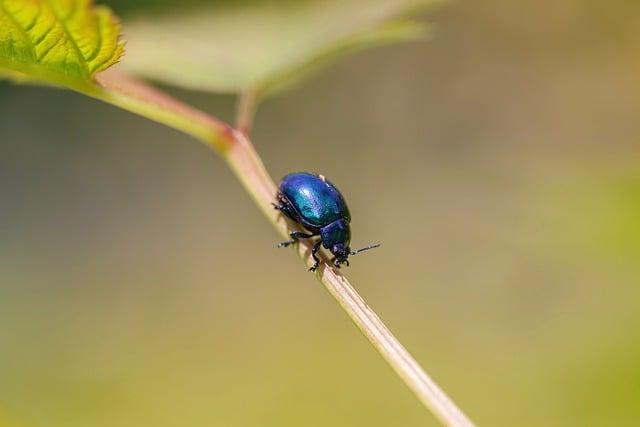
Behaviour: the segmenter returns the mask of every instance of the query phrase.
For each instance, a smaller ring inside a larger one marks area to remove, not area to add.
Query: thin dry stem
[[[405,383],[431,412],[446,426],[465,427],[474,426],[470,420],[429,376],[395,337],[344,276],[332,266],[325,254],[321,254],[322,261],[315,275],[338,302],[357,326]],[[247,191],[283,237],[288,239],[288,234],[293,228],[285,218],[271,207],[277,187],[268,174],[249,141],[239,131],[236,137],[239,143],[229,151],[229,163]],[[305,241],[300,241],[296,251],[308,267],[312,266],[311,244]]]
[[[296,227],[271,207],[277,188],[247,136],[251,128],[255,99],[240,99],[238,123],[242,130],[233,129],[207,114],[194,109],[142,83],[126,78],[126,94],[90,94],[98,98],[183,131],[197,138],[221,154],[263,213],[270,221],[282,237],[288,238],[288,233]],[[315,275],[339,303],[353,321],[404,382],[444,426],[468,427],[474,425],[457,406],[427,374],[395,337],[341,273],[332,266],[325,254]],[[116,90],[123,85],[117,83],[123,78],[118,73],[112,73],[101,76],[101,84],[111,90]],[[311,244],[301,240],[295,248],[308,267],[312,265]],[[207,125],[211,127],[207,132],[201,129],[191,130],[183,125],[191,120],[197,122],[198,126]],[[141,106],[147,93],[153,95],[147,107]],[[122,101],[123,97],[134,96],[135,102]],[[176,116],[172,121],[164,118],[170,113]],[[163,113],[157,114],[158,105]]]

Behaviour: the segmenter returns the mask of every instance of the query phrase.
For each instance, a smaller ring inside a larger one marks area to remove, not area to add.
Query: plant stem
[[[238,98],[236,113],[236,117],[235,128],[247,136],[249,136],[253,125],[254,116],[259,102],[258,94],[252,90],[248,90],[241,93]]]
[[[431,412],[446,426],[466,427],[474,425],[437,384],[432,380],[368,305],[342,274],[333,267],[326,256],[322,254],[316,276],[343,308],[352,320],[405,383]],[[284,238],[288,239],[288,233],[295,227],[289,227],[287,221],[273,209],[271,205],[277,190],[275,183],[268,175],[261,161],[250,143],[242,134],[238,133],[238,144],[229,151],[228,163],[258,206]],[[307,267],[312,266],[311,244],[301,240],[297,247],[298,254],[304,261]]]
[[[242,95],[239,100],[237,124],[241,129],[234,129],[218,120],[138,81],[129,78],[119,73],[110,71],[100,75],[98,81],[103,89],[82,92],[130,111],[180,130],[203,142],[223,157],[259,208],[283,238],[288,238],[288,233],[296,227],[271,207],[278,189],[248,138],[253,116],[255,98],[251,95]],[[342,307],[356,325],[422,403],[446,426],[469,427],[474,425],[455,404],[425,372],[340,272],[332,266],[326,255],[321,254],[321,263],[315,275]],[[312,266],[311,243],[301,240],[295,249],[308,267]]]

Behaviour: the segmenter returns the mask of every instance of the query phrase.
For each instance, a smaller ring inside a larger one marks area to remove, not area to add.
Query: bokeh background
[[[258,113],[254,141],[274,177],[298,170],[320,171],[339,185],[351,206],[355,247],[379,240],[383,248],[354,259],[348,272],[354,284],[431,374],[480,426],[632,426],[640,424],[640,31],[638,1],[490,1],[449,3],[428,16],[438,27],[433,40],[367,51],[344,61],[293,91],[268,101]],[[278,238],[221,160],[185,135],[68,91],[0,84],[0,423],[3,427],[336,426],[416,426],[437,424],[389,369],[324,290],[289,251],[274,249]],[[234,99],[167,88],[172,94],[230,120]],[[125,18],[159,2],[107,1]]]

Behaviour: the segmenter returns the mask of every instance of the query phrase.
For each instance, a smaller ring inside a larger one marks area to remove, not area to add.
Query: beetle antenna
[[[381,246],[380,244],[373,244],[351,252],[350,255],[356,255],[362,252],[377,248]]]

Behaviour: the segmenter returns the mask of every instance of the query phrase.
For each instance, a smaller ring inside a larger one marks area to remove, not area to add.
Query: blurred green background
[[[340,187],[351,206],[355,247],[379,240],[384,247],[355,259],[347,273],[358,289],[427,370],[478,424],[488,426],[632,426],[640,424],[640,35],[640,3],[628,1],[508,1],[453,2],[428,15],[438,28],[432,41],[377,49],[347,59],[296,90],[268,101],[257,115],[254,142],[274,177],[298,170],[321,171]],[[221,160],[188,136],[68,91],[0,84],[0,423],[1,427],[280,426],[420,426],[437,424],[389,369],[325,291],[289,252],[275,249],[278,238]],[[233,116],[233,97],[208,95],[167,88],[171,93],[228,120]],[[115,11],[125,17],[158,2],[112,1]]]

